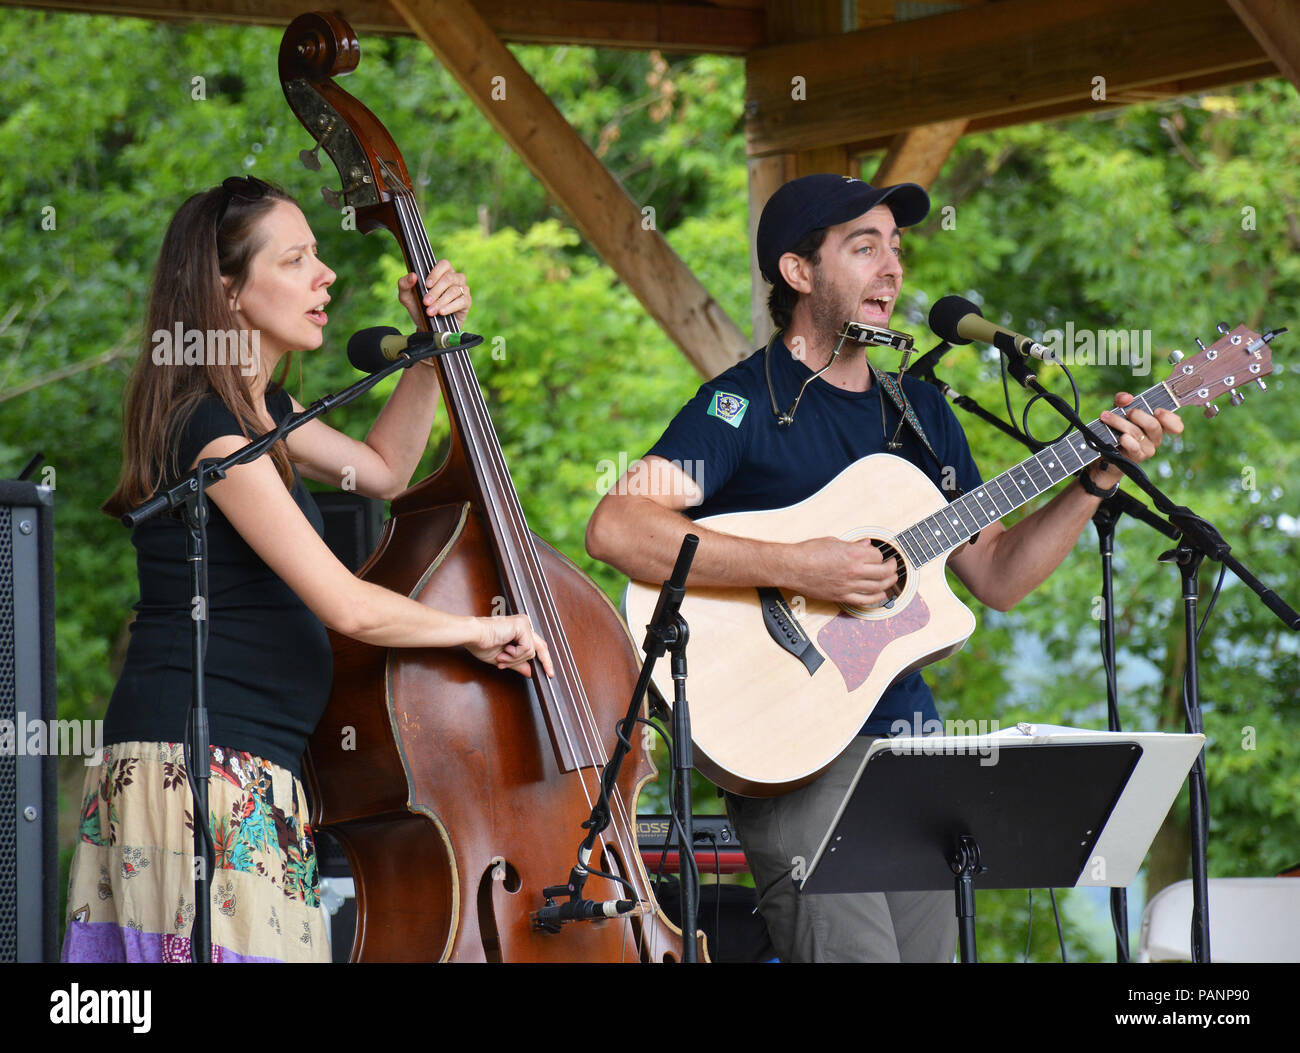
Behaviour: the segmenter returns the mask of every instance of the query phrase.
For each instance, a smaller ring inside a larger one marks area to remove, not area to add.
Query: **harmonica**
[[[863,323],[851,321],[846,323],[839,336],[859,343],[890,347],[905,353],[911,353],[914,342],[912,337],[904,333],[890,329],[871,326]]]

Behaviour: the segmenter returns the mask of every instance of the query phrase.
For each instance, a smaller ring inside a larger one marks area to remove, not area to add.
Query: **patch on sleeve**
[[[733,427],[738,428],[744,416],[748,406],[748,400],[740,396],[719,391],[715,393],[707,411],[707,415],[716,417]]]

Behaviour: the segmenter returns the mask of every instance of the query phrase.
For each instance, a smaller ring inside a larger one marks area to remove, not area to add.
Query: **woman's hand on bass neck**
[[[451,316],[458,330],[464,325],[472,300],[466,276],[455,271],[449,260],[442,260],[427,274],[424,285],[428,291],[421,302],[417,301],[415,273],[408,273],[398,281],[398,296],[401,303],[407,310],[418,328],[423,328],[425,318]]]

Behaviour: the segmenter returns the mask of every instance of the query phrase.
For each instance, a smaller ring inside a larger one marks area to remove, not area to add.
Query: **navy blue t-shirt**
[[[215,504],[209,500],[208,540],[209,560],[208,646],[205,656],[205,692],[212,744],[252,753],[299,775],[306,742],[328,701],[332,680],[332,653],[325,627],[280,577],[251,549]],[[184,742],[186,716],[191,694],[191,587],[184,525],[179,519],[161,516],[136,527],[131,538],[137,550],[140,591],[125,665],[111,699],[105,723],[105,742],[145,741]],[[217,437],[242,434],[235,416],[213,395],[198,404],[178,433],[179,464],[185,473],[203,447]],[[323,518],[295,470],[291,496],[318,534],[323,537]],[[293,410],[289,395],[281,389],[267,395],[266,407],[277,424]]]
[[[778,426],[765,378],[763,349],[711,380],[684,406],[648,453],[672,461],[695,480],[703,492],[703,502],[685,513],[692,519],[735,512],[784,508],[815,494],[851,464],[871,454],[894,453],[913,463],[951,498],[954,479],[958,494],[978,487],[982,481],[961,428],[939,391],[927,383],[904,376],[903,390],[939,460],[935,461],[906,422],[899,431],[900,412],[878,385],[865,392],[846,391],[817,378],[804,391],[790,426]],[[889,735],[896,720],[906,721],[909,728],[938,717],[932,694],[920,673],[914,672],[888,689],[863,728],[863,734]],[[793,357],[779,338],[772,346],[772,384],[779,412],[787,411],[812,371]],[[897,432],[901,450],[887,451],[886,444]]]

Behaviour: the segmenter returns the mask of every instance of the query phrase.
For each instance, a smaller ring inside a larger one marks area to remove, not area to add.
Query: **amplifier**
[[[748,870],[737,834],[725,815],[697,815],[693,817],[696,862],[700,873],[740,873]],[[670,815],[643,814],[636,817],[636,832],[643,863],[652,874],[661,868],[666,872],[674,873],[679,870],[680,862],[675,829]]]
[[[52,489],[29,482],[0,480],[0,741],[6,744],[0,751],[0,962],[58,961],[57,930],[57,798],[55,758],[46,751],[34,756],[16,742],[22,728],[32,726],[54,727],[56,712],[54,639]]]
[[[330,491],[312,493],[322,515],[326,544],[343,564],[355,573],[368,559],[376,547],[383,528],[385,513],[383,502],[352,492],[339,492]]]

